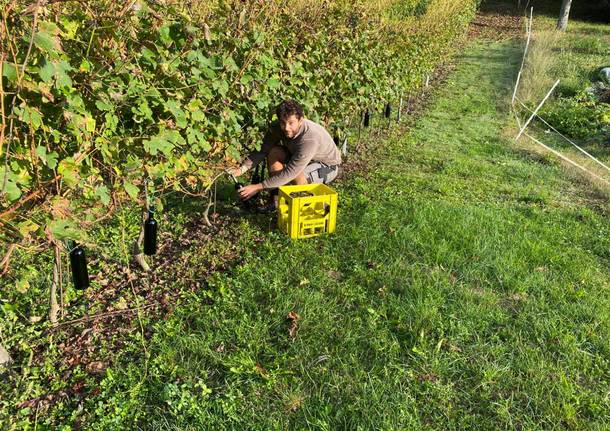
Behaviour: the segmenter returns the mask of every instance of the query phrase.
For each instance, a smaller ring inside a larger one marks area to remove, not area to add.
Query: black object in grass
[[[340,140],[339,136],[335,135],[333,139],[334,142],[336,146],[339,146],[340,144]]]
[[[150,208],[148,212],[148,217],[144,224],[144,254],[148,255],[152,255],[156,254],[157,248],[157,236],[158,224],[154,217],[154,209]]]
[[[389,119],[391,115],[391,107],[390,103],[387,103],[385,107],[385,118],[387,118]]]
[[[251,209],[253,205],[253,203],[251,199],[247,199],[245,200],[241,200],[242,204],[248,209]],[[237,191],[241,190],[244,186],[243,184],[234,179],[235,185],[235,190]]]
[[[70,260],[72,272],[73,282],[76,289],[81,290],[86,289],[90,284],[88,272],[87,267],[86,258],[84,249],[80,246],[75,246],[70,252]]]
[[[370,114],[368,110],[366,110],[364,114],[364,127],[366,127],[368,128],[370,124]]]

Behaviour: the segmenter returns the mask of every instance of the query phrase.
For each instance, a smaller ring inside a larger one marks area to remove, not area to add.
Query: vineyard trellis
[[[517,124],[519,131],[515,138],[516,142],[523,136],[525,136],[541,147],[555,155],[565,162],[575,167],[606,186],[610,186],[610,181],[606,178],[593,172],[588,168],[570,158],[546,144],[539,139],[526,132],[531,123],[536,119],[544,124],[552,131],[578,150],[578,151],[603,168],[605,172],[610,172],[610,167],[605,164],[560,132],[541,116],[539,113],[543,106],[551,96],[560,83],[559,79],[555,81],[553,85],[534,109],[530,109],[518,96],[518,92],[532,40],[533,30],[533,6],[529,11],[529,16],[526,22],[526,41],[520,68],[518,72],[513,92],[511,103],[511,109]],[[524,109],[528,114],[527,119],[523,122],[519,115],[519,109]]]
[[[414,0],[338,2],[235,1],[193,2],[168,1],[163,3],[140,1],[123,5],[107,0],[52,2],[6,1],[1,11],[0,95],[2,99],[0,225],[0,241],[6,245],[0,267],[5,283],[15,250],[53,250],[55,273],[52,286],[62,288],[61,263],[65,240],[73,240],[90,250],[97,250],[86,232],[108,218],[126,201],[142,206],[143,222],[151,206],[162,212],[165,195],[173,193],[208,199],[202,211],[207,222],[216,180],[258,142],[270,119],[274,103],[282,98],[297,98],[312,118],[325,124],[341,141],[344,154],[353,133],[352,126],[363,108],[381,115],[389,104],[399,105],[397,120],[401,114],[403,96],[410,106],[410,94],[428,83],[430,71],[450,53],[453,38],[462,33],[478,7],[479,0]],[[144,225],[134,240],[133,255],[144,270],[148,265],[143,251]],[[10,278],[18,282],[23,275],[17,270]],[[52,288],[50,300],[55,314],[55,292]]]

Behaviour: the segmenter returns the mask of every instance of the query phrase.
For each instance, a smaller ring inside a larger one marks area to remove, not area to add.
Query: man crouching
[[[288,184],[301,185],[315,183],[321,183],[328,184],[336,178],[338,173],[338,167],[341,163],[341,155],[331,136],[324,127],[304,117],[303,109],[295,100],[285,100],[276,108],[277,122],[272,123],[264,137],[261,151],[255,151],[248,155],[241,167],[228,170],[233,176],[240,176],[266,159],[269,177],[261,183],[245,186],[238,191],[239,197],[243,200],[249,199],[264,189],[271,190],[274,200],[272,204],[277,208],[277,187]]]

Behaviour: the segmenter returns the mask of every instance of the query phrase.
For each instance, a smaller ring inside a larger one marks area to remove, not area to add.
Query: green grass
[[[245,252],[243,265],[206,279],[206,288],[188,296],[172,316],[157,323],[144,352],[136,346],[122,352],[100,385],[101,393],[85,401],[81,421],[90,429],[159,429],[163,430],[238,429],[394,430],[431,429],[568,429],[603,430],[609,427],[610,340],[610,228],[607,202],[595,195],[585,183],[569,177],[554,159],[523,152],[502,135],[508,122],[507,99],[521,54],[515,42],[473,44],[462,53],[456,70],[438,92],[431,107],[411,130],[397,129],[385,140],[373,140],[367,171],[339,183],[340,211],[337,234],[296,243],[272,232],[263,243]],[[300,316],[295,340],[289,338],[287,316],[293,310]],[[242,225],[249,236],[261,233],[255,221]],[[193,249],[184,260],[196,268],[198,251]]]

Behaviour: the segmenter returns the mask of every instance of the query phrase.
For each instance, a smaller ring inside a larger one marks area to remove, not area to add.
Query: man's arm
[[[264,189],[272,189],[287,184],[298,176],[310,162],[317,151],[318,143],[314,141],[305,141],[291,157],[289,162],[285,166],[283,170],[278,174],[263,181],[262,185]]]
[[[279,144],[281,140],[281,131],[279,127],[279,124],[273,123],[267,131],[263,139],[263,143],[260,151],[253,151],[245,159],[240,168],[242,174],[265,160],[272,147]]]

